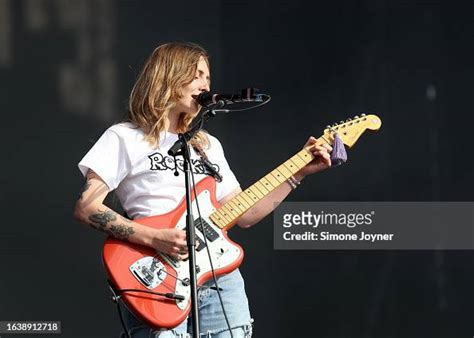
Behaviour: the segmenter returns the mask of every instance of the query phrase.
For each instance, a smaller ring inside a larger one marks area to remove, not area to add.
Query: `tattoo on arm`
[[[135,233],[134,227],[123,224],[118,224],[107,227],[107,224],[117,220],[117,214],[113,211],[110,210],[102,211],[99,210],[99,212],[88,217],[91,222],[90,226],[96,229],[100,230],[109,234],[113,236],[118,239],[124,240],[128,240],[129,237]],[[127,223],[132,223],[132,221],[120,216],[121,219]]]
[[[123,240],[127,240],[129,236],[134,234],[135,232],[133,228],[133,227],[122,225],[112,225],[110,228],[110,232],[115,238]]]
[[[102,227],[105,228],[110,221],[115,221],[117,218],[117,214],[114,212],[110,210],[102,211],[99,210],[99,212],[95,214],[90,215],[89,218],[90,221],[96,224],[98,224]]]
[[[105,183],[101,181],[100,177],[91,170],[89,170],[86,175],[86,182],[79,196],[79,201],[83,207],[86,207],[92,203],[94,203],[96,199],[102,196],[103,194],[105,199],[105,195],[109,192],[108,186]],[[90,189],[92,185],[93,180],[99,181],[99,183],[95,185],[95,189]],[[86,199],[83,192],[88,191],[87,197]]]

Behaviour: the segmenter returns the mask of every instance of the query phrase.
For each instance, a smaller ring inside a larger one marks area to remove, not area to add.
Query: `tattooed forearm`
[[[128,240],[129,237],[135,233],[135,231],[133,227],[125,224],[133,222],[125,217],[119,215],[112,210],[100,211],[99,212],[95,214],[89,216],[90,226],[94,228],[102,231],[118,239],[124,240]],[[109,222],[113,222],[117,221],[118,215],[123,222],[124,220],[124,224],[115,224],[108,226]]]
[[[108,227],[103,226],[92,223],[88,224],[93,228],[104,232],[118,239],[123,240],[128,240],[129,237],[135,233],[133,227],[124,225],[112,225]]]
[[[102,227],[106,227],[107,223],[114,221],[117,219],[117,214],[114,212],[110,210],[102,211],[99,210],[99,212],[95,214],[90,215],[89,217],[89,221],[94,222],[92,223],[98,224]]]
[[[83,187],[82,188],[80,192],[79,197],[79,198],[77,199],[82,200],[83,196],[83,193],[88,190],[91,185],[91,183],[87,180]]]
[[[112,235],[118,239],[127,240],[129,236],[133,235],[135,232],[133,228],[134,227],[122,225],[112,225],[109,230]]]

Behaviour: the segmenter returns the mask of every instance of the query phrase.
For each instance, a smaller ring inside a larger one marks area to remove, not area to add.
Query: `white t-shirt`
[[[162,214],[174,209],[184,197],[185,193],[182,157],[177,157],[177,164],[179,176],[175,176],[175,165],[174,158],[166,153],[178,138],[176,134],[164,132],[160,133],[160,143],[158,148],[152,148],[144,138],[144,132],[130,123],[120,123],[109,128],[105,132],[78,164],[80,170],[84,176],[90,168],[101,177],[111,191],[114,190],[128,216],[133,219]],[[220,200],[240,185],[229,167],[220,142],[214,137],[209,134],[210,147],[205,152],[209,160],[222,177],[222,182],[217,183],[216,198]],[[191,156],[196,183],[206,177],[204,166],[201,164],[200,157],[191,148]]]

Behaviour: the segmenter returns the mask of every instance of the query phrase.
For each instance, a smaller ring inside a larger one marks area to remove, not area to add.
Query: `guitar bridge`
[[[166,269],[162,262],[161,262],[155,257],[148,256],[140,259],[131,265],[129,269],[136,279],[144,286],[149,289],[153,289],[162,283],[166,276]]]

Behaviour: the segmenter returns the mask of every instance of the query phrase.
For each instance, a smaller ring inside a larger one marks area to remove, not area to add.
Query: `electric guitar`
[[[170,256],[157,252],[153,249],[109,237],[104,244],[103,253],[103,261],[113,290],[121,295],[128,308],[142,321],[153,328],[174,328],[187,318],[191,307],[190,294],[189,261],[179,261]],[[214,178],[210,177],[201,180],[196,186],[196,196],[192,196],[193,215],[198,215],[196,200],[198,200],[201,217],[195,219],[196,235],[198,242],[196,247],[197,281],[199,286],[213,277],[207,251],[209,248],[215,272],[217,276],[231,272],[241,264],[244,254],[242,248],[228,238],[227,231],[235,224],[237,219],[260,200],[314,159],[310,150],[311,146],[303,149],[255,183],[221,206],[215,198],[216,184]],[[351,147],[366,130],[379,130],[382,121],[375,115],[363,115],[326,128],[322,136],[317,139],[317,144],[332,144],[336,133],[347,147]],[[184,198],[173,211],[165,214],[133,220],[141,224],[159,229],[174,228],[185,229],[186,217],[186,202]]]

